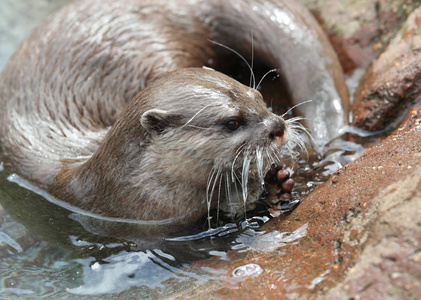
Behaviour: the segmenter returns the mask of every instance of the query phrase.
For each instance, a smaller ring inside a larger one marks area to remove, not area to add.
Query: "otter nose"
[[[285,143],[285,123],[283,122],[279,122],[273,127],[269,135],[271,139],[278,147],[284,143]]]
[[[284,136],[285,132],[285,128],[284,126],[280,126],[279,128],[274,129],[271,133],[271,135],[270,133],[272,139],[281,138]]]

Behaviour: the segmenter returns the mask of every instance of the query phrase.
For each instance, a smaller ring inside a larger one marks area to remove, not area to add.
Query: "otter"
[[[284,158],[292,156],[293,144],[304,147],[297,134],[302,128],[295,118],[288,122],[268,110],[258,90],[243,85],[225,75],[201,66],[212,66],[221,59],[219,43],[248,57],[253,53],[261,62],[278,70],[285,82],[295,105],[313,98],[312,103],[301,108],[304,116],[315,121],[306,124],[316,140],[323,144],[339,134],[337,130],[347,123],[348,98],[339,63],[325,36],[315,21],[305,9],[293,1],[198,1],[126,0],[122,1],[76,1],[53,15],[35,29],[12,57],[0,77],[0,98],[1,110],[0,137],[2,159],[6,168],[33,182],[58,198],[93,212],[108,216],[144,220],[178,219],[182,223],[196,221],[214,206],[234,214],[246,203],[254,201],[262,191],[266,174],[274,167],[280,169]]]

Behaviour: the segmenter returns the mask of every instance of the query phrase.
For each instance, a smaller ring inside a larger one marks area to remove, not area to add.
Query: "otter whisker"
[[[264,74],[259,82],[256,87],[257,90],[261,84],[267,75],[268,75],[273,72],[277,72],[277,69],[272,69],[270,70]]]
[[[305,150],[306,148],[304,142],[298,134],[296,135],[291,135],[291,139],[300,149]],[[311,136],[310,137],[311,139]]]
[[[304,151],[307,155],[307,151],[306,147],[305,147],[300,144],[295,141],[297,140],[292,140],[292,141],[299,150],[298,153],[303,153]],[[292,155],[294,151],[294,149],[292,147],[289,147],[290,151],[289,151]],[[293,156],[290,157],[293,158]]]
[[[306,100],[308,101],[301,102],[293,106],[289,109],[282,115],[281,116],[282,118],[294,109],[299,106],[305,104],[312,102],[314,100]]]
[[[221,170],[220,169],[216,169],[216,174],[213,181],[211,195],[211,201],[212,201],[215,190],[218,180],[220,181],[221,174]],[[220,188],[218,192],[217,202],[218,210],[219,208],[220,190]],[[217,216],[217,219],[219,219],[219,213]],[[210,207],[209,205],[209,209],[210,211]],[[210,203],[211,205],[211,202]],[[210,222],[210,219],[209,220]]]
[[[280,152],[276,147],[271,145],[270,148],[271,151],[272,149],[272,153],[275,158],[275,159],[279,165],[280,164],[282,163],[282,158],[281,158],[282,156]]]
[[[235,176],[235,180],[237,181],[233,181],[233,183],[235,187],[235,195],[239,195],[239,191],[238,187],[242,185],[240,178],[236,175],[238,174],[234,174]],[[238,185],[237,183],[238,181]]]
[[[223,175],[219,169],[218,177],[219,175],[219,186],[218,191],[217,208],[217,222],[219,222],[219,209],[220,205],[221,189],[222,179]]]
[[[235,198],[233,199],[237,199],[237,196],[240,195],[238,187],[242,185],[242,182],[236,173],[231,174],[231,177],[230,175],[227,171],[226,174],[227,175],[226,179],[227,193],[230,195],[227,197],[228,201],[228,205],[229,209],[236,206],[235,205],[236,203],[232,201],[232,195],[235,195]],[[230,181],[230,177],[234,178]]]
[[[241,183],[242,185],[242,189],[244,205],[244,209],[246,209],[246,204],[248,196],[248,183],[249,171],[251,159],[248,154],[247,152],[244,157],[243,163]]]
[[[198,112],[183,125],[180,127],[184,127],[186,126],[198,115],[204,110],[213,104],[214,103],[209,103],[209,104],[200,109]]]
[[[255,154],[256,160],[256,166],[259,178],[261,182],[262,188],[264,185],[263,167],[264,164],[263,155],[261,148],[260,150],[260,147],[257,147],[256,151],[255,149],[256,156]]]
[[[299,130],[303,132],[310,138],[313,143],[315,143],[313,136],[311,134],[303,125],[299,124],[294,124],[294,129]],[[300,140],[303,144],[305,142],[300,139]]]
[[[276,164],[274,159],[272,155],[269,151],[269,150],[268,146],[267,148],[265,148],[266,155],[270,165]]]
[[[209,199],[209,195],[210,187],[213,177],[215,174],[215,168],[212,168],[208,176],[206,191],[207,195],[207,200],[206,198],[207,202]]]
[[[218,130],[214,128],[209,128],[203,127],[192,125],[187,125],[187,127],[188,127],[204,130],[208,130],[218,132]],[[185,126],[184,124],[183,127]]]
[[[244,149],[244,143],[243,145],[239,147],[239,151],[240,150],[235,157],[232,163],[231,171],[232,177],[232,182],[234,182],[234,169],[236,161],[243,151]]]
[[[239,153],[240,150],[245,147],[246,144],[244,143],[239,147],[238,148],[236,151],[236,153]]]
[[[209,175],[207,184],[206,193],[207,208],[208,214],[208,225],[209,229],[211,228],[210,219],[211,219],[210,214],[211,201],[212,201],[215,184],[217,171],[215,168],[212,168]],[[212,185],[212,189],[210,188],[211,186]],[[212,181],[213,182],[213,186],[212,183]]]
[[[232,202],[231,199],[231,185],[229,181],[229,173],[227,172],[226,171],[225,176],[226,193],[226,194],[229,207],[231,207]]]
[[[225,45],[212,40],[207,40],[210,42],[228,50],[232,52],[237,55],[237,56],[243,60],[249,69],[251,73],[253,80],[253,84],[251,87],[255,88],[255,77],[254,72],[251,66],[248,62],[243,56],[233,49]]]
[[[290,139],[291,143],[288,143],[289,148],[292,152],[293,151],[292,147],[289,145],[292,143],[296,145],[300,150],[301,153],[305,152],[308,158],[308,153],[307,149],[305,145],[305,142],[299,135],[300,132],[305,133],[309,138],[312,143],[315,143],[314,139],[311,134],[299,121],[307,119],[300,116],[299,116],[286,120],[286,121],[289,126],[291,130],[289,131],[291,132]]]
[[[240,183],[241,186],[241,180],[238,176],[237,173],[233,172],[235,173],[232,173],[232,178],[235,179],[231,181],[234,183],[236,182]]]
[[[294,151],[294,149],[292,147],[288,146],[287,145],[288,152],[287,150],[285,155],[287,155],[290,159],[294,160],[296,157],[297,153],[301,153],[299,152]]]
[[[298,116],[284,120],[287,121],[285,122],[289,124],[296,123],[298,121],[304,120],[308,120],[308,118],[305,118],[301,116]]]
[[[251,70],[255,69],[254,68],[254,39],[253,32],[251,29]],[[249,85],[251,88],[252,84],[252,80],[253,78],[252,74],[253,74],[251,71],[250,76],[250,80]],[[254,85],[255,83],[254,81],[253,88],[257,88]]]
[[[273,150],[270,152],[268,151],[272,149],[267,149],[268,154],[271,160],[271,164],[275,164],[276,166],[277,162],[275,158],[274,157]]]
[[[295,122],[289,124],[289,125],[292,130],[290,131],[292,132],[291,136],[291,140],[292,140],[297,144],[298,144],[300,148],[305,150],[307,153],[307,149],[306,149],[304,140],[298,135],[298,132],[302,132],[306,134],[309,138],[312,143],[315,143],[314,139],[311,134],[301,123]]]

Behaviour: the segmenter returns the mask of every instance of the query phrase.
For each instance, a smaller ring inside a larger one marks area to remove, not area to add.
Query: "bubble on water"
[[[263,268],[261,267],[257,264],[252,263],[236,268],[232,273],[234,277],[244,277],[246,276],[251,277],[255,277],[259,275],[263,272]]]
[[[101,269],[101,267],[100,263],[96,262],[95,263],[91,265],[91,269],[93,270],[97,270]]]

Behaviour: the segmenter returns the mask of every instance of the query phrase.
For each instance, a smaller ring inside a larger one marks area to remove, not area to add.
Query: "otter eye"
[[[237,120],[230,120],[228,121],[227,121],[225,125],[228,130],[233,131],[237,130],[240,126],[240,122]]]

